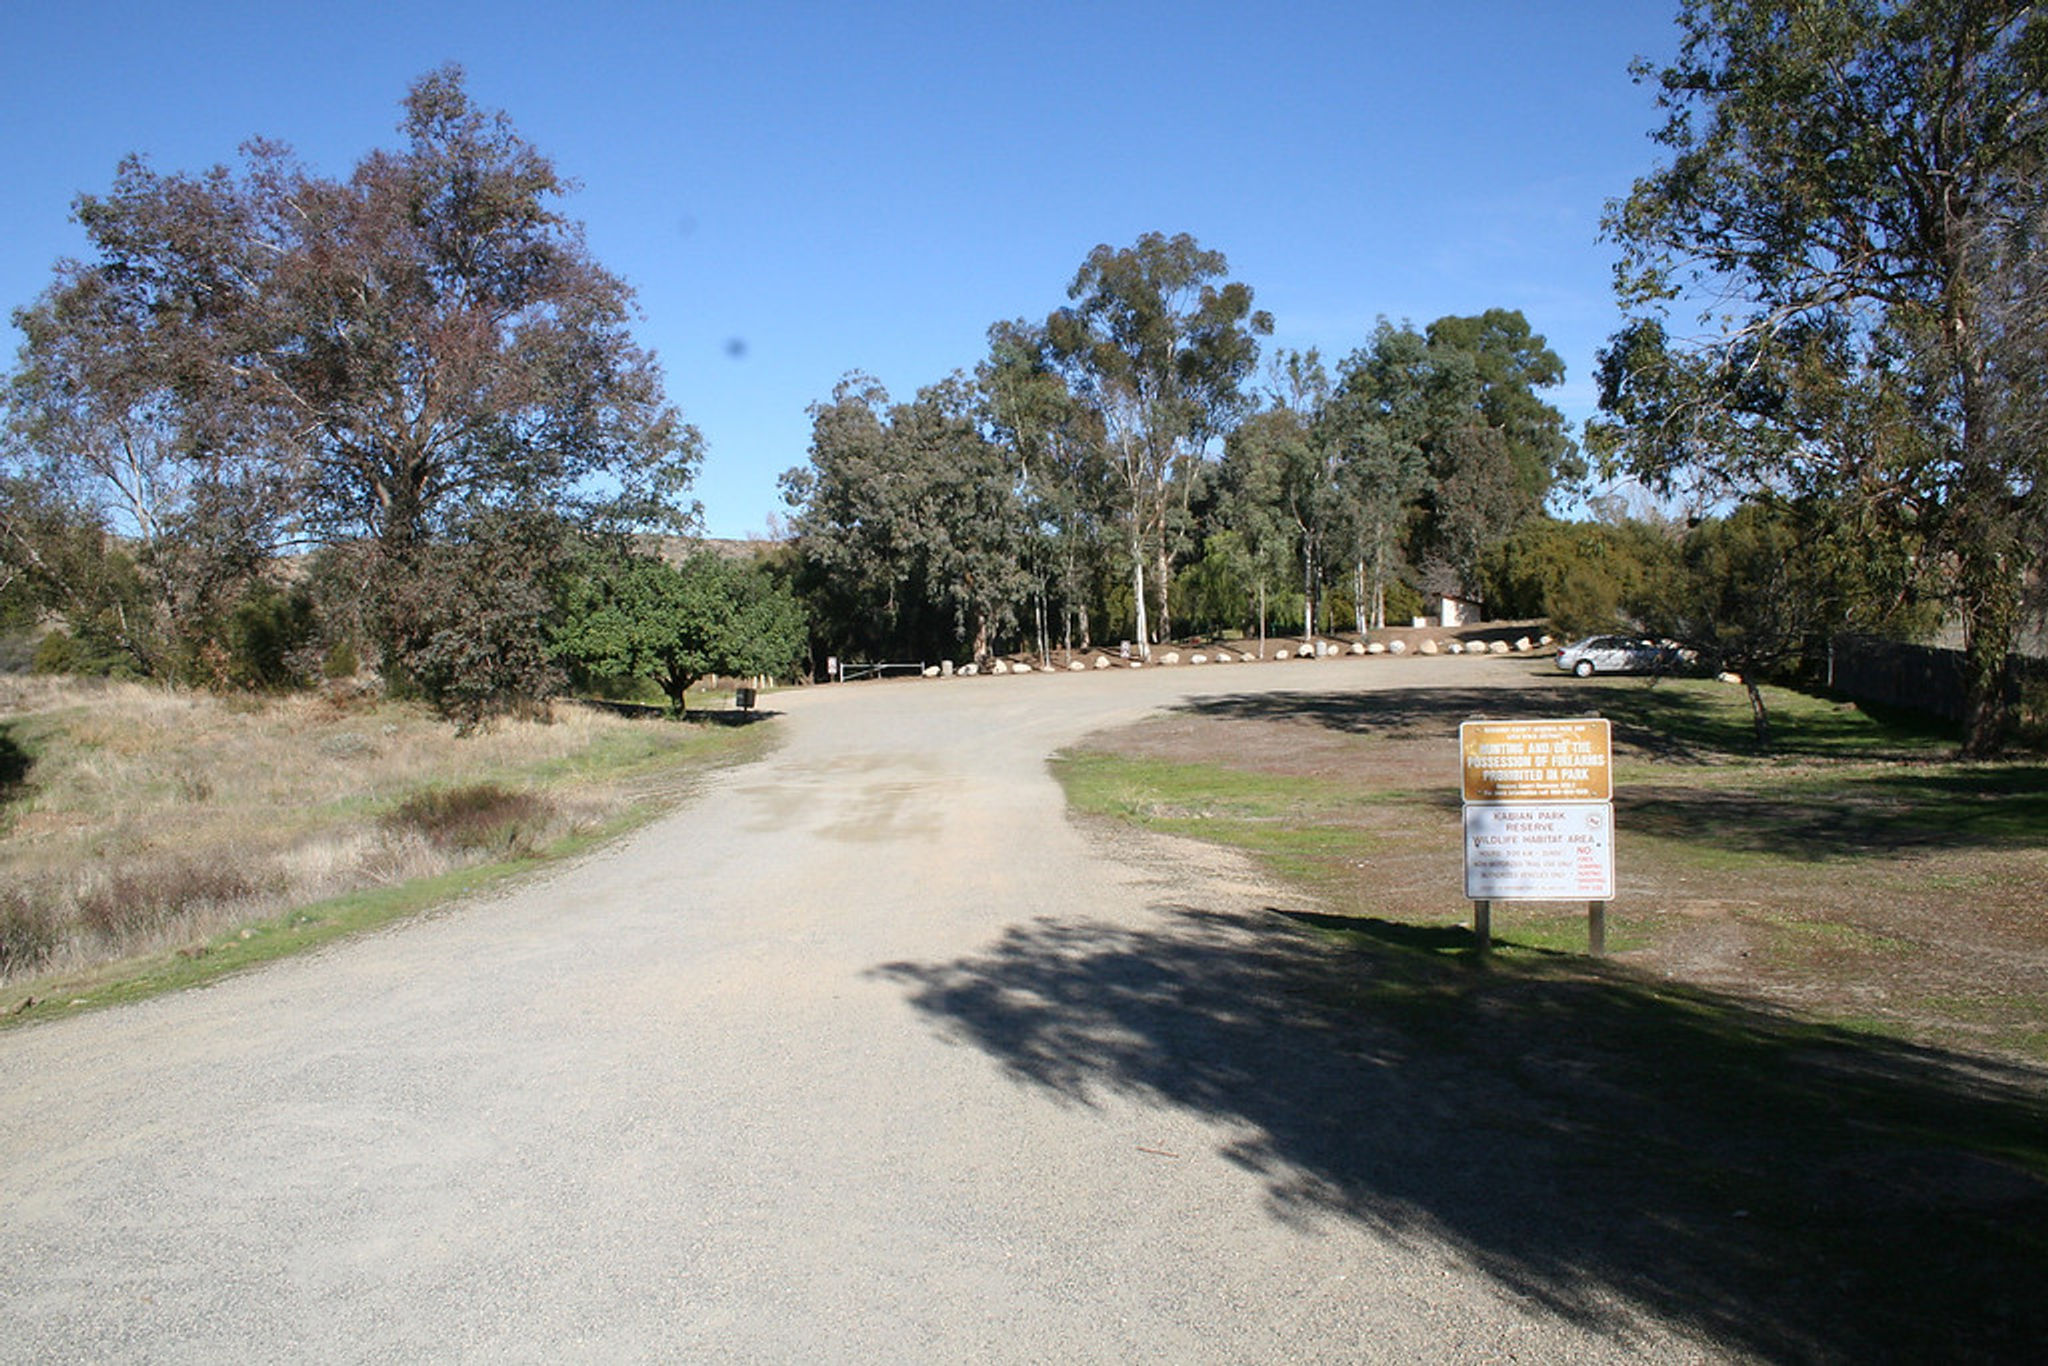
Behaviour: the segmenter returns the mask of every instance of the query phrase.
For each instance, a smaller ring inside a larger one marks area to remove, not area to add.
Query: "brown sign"
[[[1604,719],[1528,721],[1472,721],[1460,725],[1464,800],[1469,803],[1531,802],[1604,802],[1612,800],[1610,724]]]

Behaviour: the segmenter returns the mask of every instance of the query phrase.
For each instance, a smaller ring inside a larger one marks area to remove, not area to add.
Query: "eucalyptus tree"
[[[2025,582],[2043,563],[2041,541],[2025,531],[2043,483],[2039,443],[1998,440],[1999,411],[2014,387],[2038,382],[1996,364],[1990,306],[2000,284],[1989,242],[2037,200],[2048,146],[2048,16],[2028,0],[1683,0],[1679,55],[1664,69],[1638,68],[1657,84],[1667,119],[1657,136],[1670,158],[1609,210],[1606,229],[1620,247],[1619,295],[1635,315],[1603,357],[1604,453],[1612,465],[1663,488],[1698,479],[1709,493],[1774,488],[1794,495],[1856,489],[1925,531],[1953,578],[1953,601],[1966,633],[1966,754],[1996,752],[2009,725],[2005,677]],[[1858,406],[1883,413],[1897,425],[1876,434],[1817,419]],[[1700,304],[1700,336],[1676,337],[1668,324],[1673,305],[1688,298]]]
[[[991,437],[1007,449],[1018,476],[1025,517],[1024,551],[1033,576],[1040,653],[1050,650],[1047,600],[1056,607],[1062,644],[1067,651],[1092,645],[1090,592],[1110,504],[1101,421],[1096,413],[1073,392],[1051,353],[1044,328],[1020,320],[997,323],[989,329],[989,353],[976,371]]]
[[[1430,324],[1425,335],[1432,373],[1430,431],[1424,446],[1429,472],[1412,538],[1414,556],[1441,590],[1470,594],[1480,589],[1484,555],[1526,519],[1539,513],[1553,490],[1575,484],[1585,471],[1561,413],[1535,392],[1563,382],[1563,364],[1517,310],[1494,309],[1478,315],[1444,317]]]
[[[1331,382],[1319,354],[1314,349],[1304,352],[1286,351],[1275,357],[1269,371],[1268,406],[1244,420],[1226,441],[1225,463],[1236,467],[1232,473],[1234,511],[1244,516],[1245,495],[1256,489],[1285,529],[1294,554],[1303,604],[1303,635],[1311,635],[1323,624],[1327,584],[1356,539],[1355,517],[1340,486],[1342,457],[1341,434],[1331,419]],[[1252,547],[1263,541],[1257,521],[1248,521]]]
[[[1431,347],[1470,355],[1477,388],[1474,404],[1485,427],[1500,432],[1517,503],[1530,512],[1541,509],[1555,492],[1568,491],[1582,482],[1588,470],[1561,411],[1541,397],[1538,391],[1555,388],[1565,381],[1565,365],[1519,310],[1495,308],[1476,315],[1441,317],[1427,326],[1425,337]]]
[[[1067,291],[1074,303],[1051,314],[1046,326],[1048,340],[1073,386],[1098,414],[1117,485],[1120,517],[1134,600],[1134,629],[1140,651],[1148,656],[1153,634],[1148,605],[1147,566],[1150,562],[1161,636],[1171,632],[1169,597],[1172,573],[1174,513],[1192,495],[1208,443],[1228,431],[1249,404],[1241,385],[1257,365],[1257,337],[1273,330],[1270,315],[1252,308],[1253,291],[1243,283],[1225,280],[1228,263],[1222,252],[1202,249],[1190,235],[1147,233],[1128,249],[1098,245],[1087,257]]]
[[[961,643],[977,661],[991,654],[995,640],[1015,627],[1015,605],[1030,589],[1020,556],[1024,520],[1016,482],[1004,451],[982,432],[973,387],[961,376],[927,387],[911,403],[893,404],[879,382],[859,373],[842,380],[829,403],[814,404],[810,464],[782,476],[783,495],[792,508],[797,551],[810,567],[811,596],[820,609],[817,624],[839,648],[952,652]]]
[[[405,97],[401,150],[370,152],[344,181],[310,174],[278,143],[248,143],[241,169],[162,175],[136,157],[123,162],[109,194],[81,196],[75,211],[93,246],[93,260],[60,266],[58,281],[34,313],[29,374],[75,356],[105,356],[108,338],[130,336],[124,362],[86,373],[92,401],[73,410],[111,432],[113,417],[146,419],[145,433],[200,472],[214,495],[240,498],[244,523],[271,536],[345,547],[371,561],[364,579],[390,667],[410,672],[403,643],[463,629],[460,620],[416,618],[420,610],[461,613],[465,602],[418,590],[438,544],[472,545],[514,518],[530,532],[581,525],[682,529],[695,512],[684,500],[701,444],[664,398],[659,368],[630,337],[631,291],[590,256],[578,226],[556,207],[569,185],[507,120],[472,104],[457,67],[425,75]],[[34,396],[47,431],[71,420],[43,385]],[[259,494],[290,515],[289,527],[251,515]],[[477,554],[509,574],[531,563]]]
[[[1217,475],[1219,485],[1216,514],[1222,532],[1210,538],[1212,545],[1223,535],[1233,539],[1224,543],[1224,554],[1240,561],[1235,567],[1244,576],[1261,659],[1265,653],[1272,600],[1309,581],[1302,568],[1300,529],[1289,496],[1289,452],[1302,444],[1299,427],[1291,413],[1275,410],[1248,417],[1227,439]],[[1309,594],[1304,594],[1304,622],[1310,621]]]
[[[1340,362],[1338,383],[1329,407],[1328,422],[1341,451],[1340,484],[1352,511],[1361,630],[1385,628],[1385,595],[1403,554],[1402,548],[1416,504],[1427,485],[1428,469],[1425,448],[1445,403],[1432,401],[1442,386],[1435,381],[1430,348],[1420,333],[1379,320],[1370,344]]]
[[[100,266],[64,260],[42,296],[13,315],[24,340],[3,392],[6,424],[0,435],[0,463],[37,516],[0,514],[0,558],[35,585],[38,602],[88,633],[102,632],[131,668],[152,675],[169,673],[218,642],[225,619],[276,547],[287,506],[283,473],[232,443],[210,446],[199,438],[205,335],[189,318],[192,300],[172,283],[143,288]],[[129,582],[135,592],[117,613],[94,610],[86,585]],[[203,211],[180,201],[187,224],[206,221]]]

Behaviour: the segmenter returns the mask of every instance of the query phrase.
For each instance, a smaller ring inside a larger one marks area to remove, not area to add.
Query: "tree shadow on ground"
[[[1617,750],[1672,763],[1707,763],[1723,756],[1755,754],[1754,734],[1746,706],[1717,705],[1713,695],[1648,679],[1612,679],[1587,682],[1550,676],[1531,670],[1525,692],[1496,688],[1425,688],[1309,693],[1230,694],[1192,699],[1176,708],[1183,714],[1315,725],[1344,733],[1387,738],[1454,737],[1459,723],[1474,718],[1509,720],[1602,716],[1610,721]],[[1779,758],[1929,758],[1932,733],[1921,727],[1888,723],[1886,734],[1874,733],[1867,715],[1845,706],[1825,713],[1802,715],[1796,725],[1780,722],[1770,755]]]
[[[28,776],[34,765],[34,758],[14,737],[10,726],[0,723],[0,805],[12,800],[26,787]]]
[[[1824,1029],[1732,998],[1640,979],[1617,967],[1531,955],[1478,967],[1463,929],[1169,906],[1143,928],[1051,917],[1013,928],[985,952],[948,963],[895,963],[878,969],[947,1032],[978,1045],[1018,1079],[1074,1103],[1114,1093],[1175,1107],[1246,1131],[1223,1155],[1264,1180],[1274,1217],[1289,1221],[1350,1220],[1412,1245],[1448,1243],[1511,1292],[1626,1345],[1647,1318],[1726,1350],[1781,1361],[2036,1360],[2048,1324],[2048,1074]]]
[[[1768,794],[1723,788],[1655,787],[1617,796],[1617,823],[1623,831],[1702,842],[1724,848],[1811,861],[1927,850],[2040,846],[2048,829],[2048,766],[2026,765],[1962,773],[1900,771],[1869,776],[1829,776],[1824,790]]]

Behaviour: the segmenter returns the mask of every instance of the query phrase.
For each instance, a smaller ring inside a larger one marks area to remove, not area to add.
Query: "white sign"
[[[1473,900],[1610,900],[1614,897],[1613,812],[1611,802],[1539,804],[1470,804],[1464,808],[1466,897]]]

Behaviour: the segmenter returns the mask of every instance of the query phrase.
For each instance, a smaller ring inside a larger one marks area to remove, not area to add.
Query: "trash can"
[[[756,690],[749,686],[740,686],[735,689],[734,698],[734,705],[736,709],[751,711],[754,707],[756,700]]]

